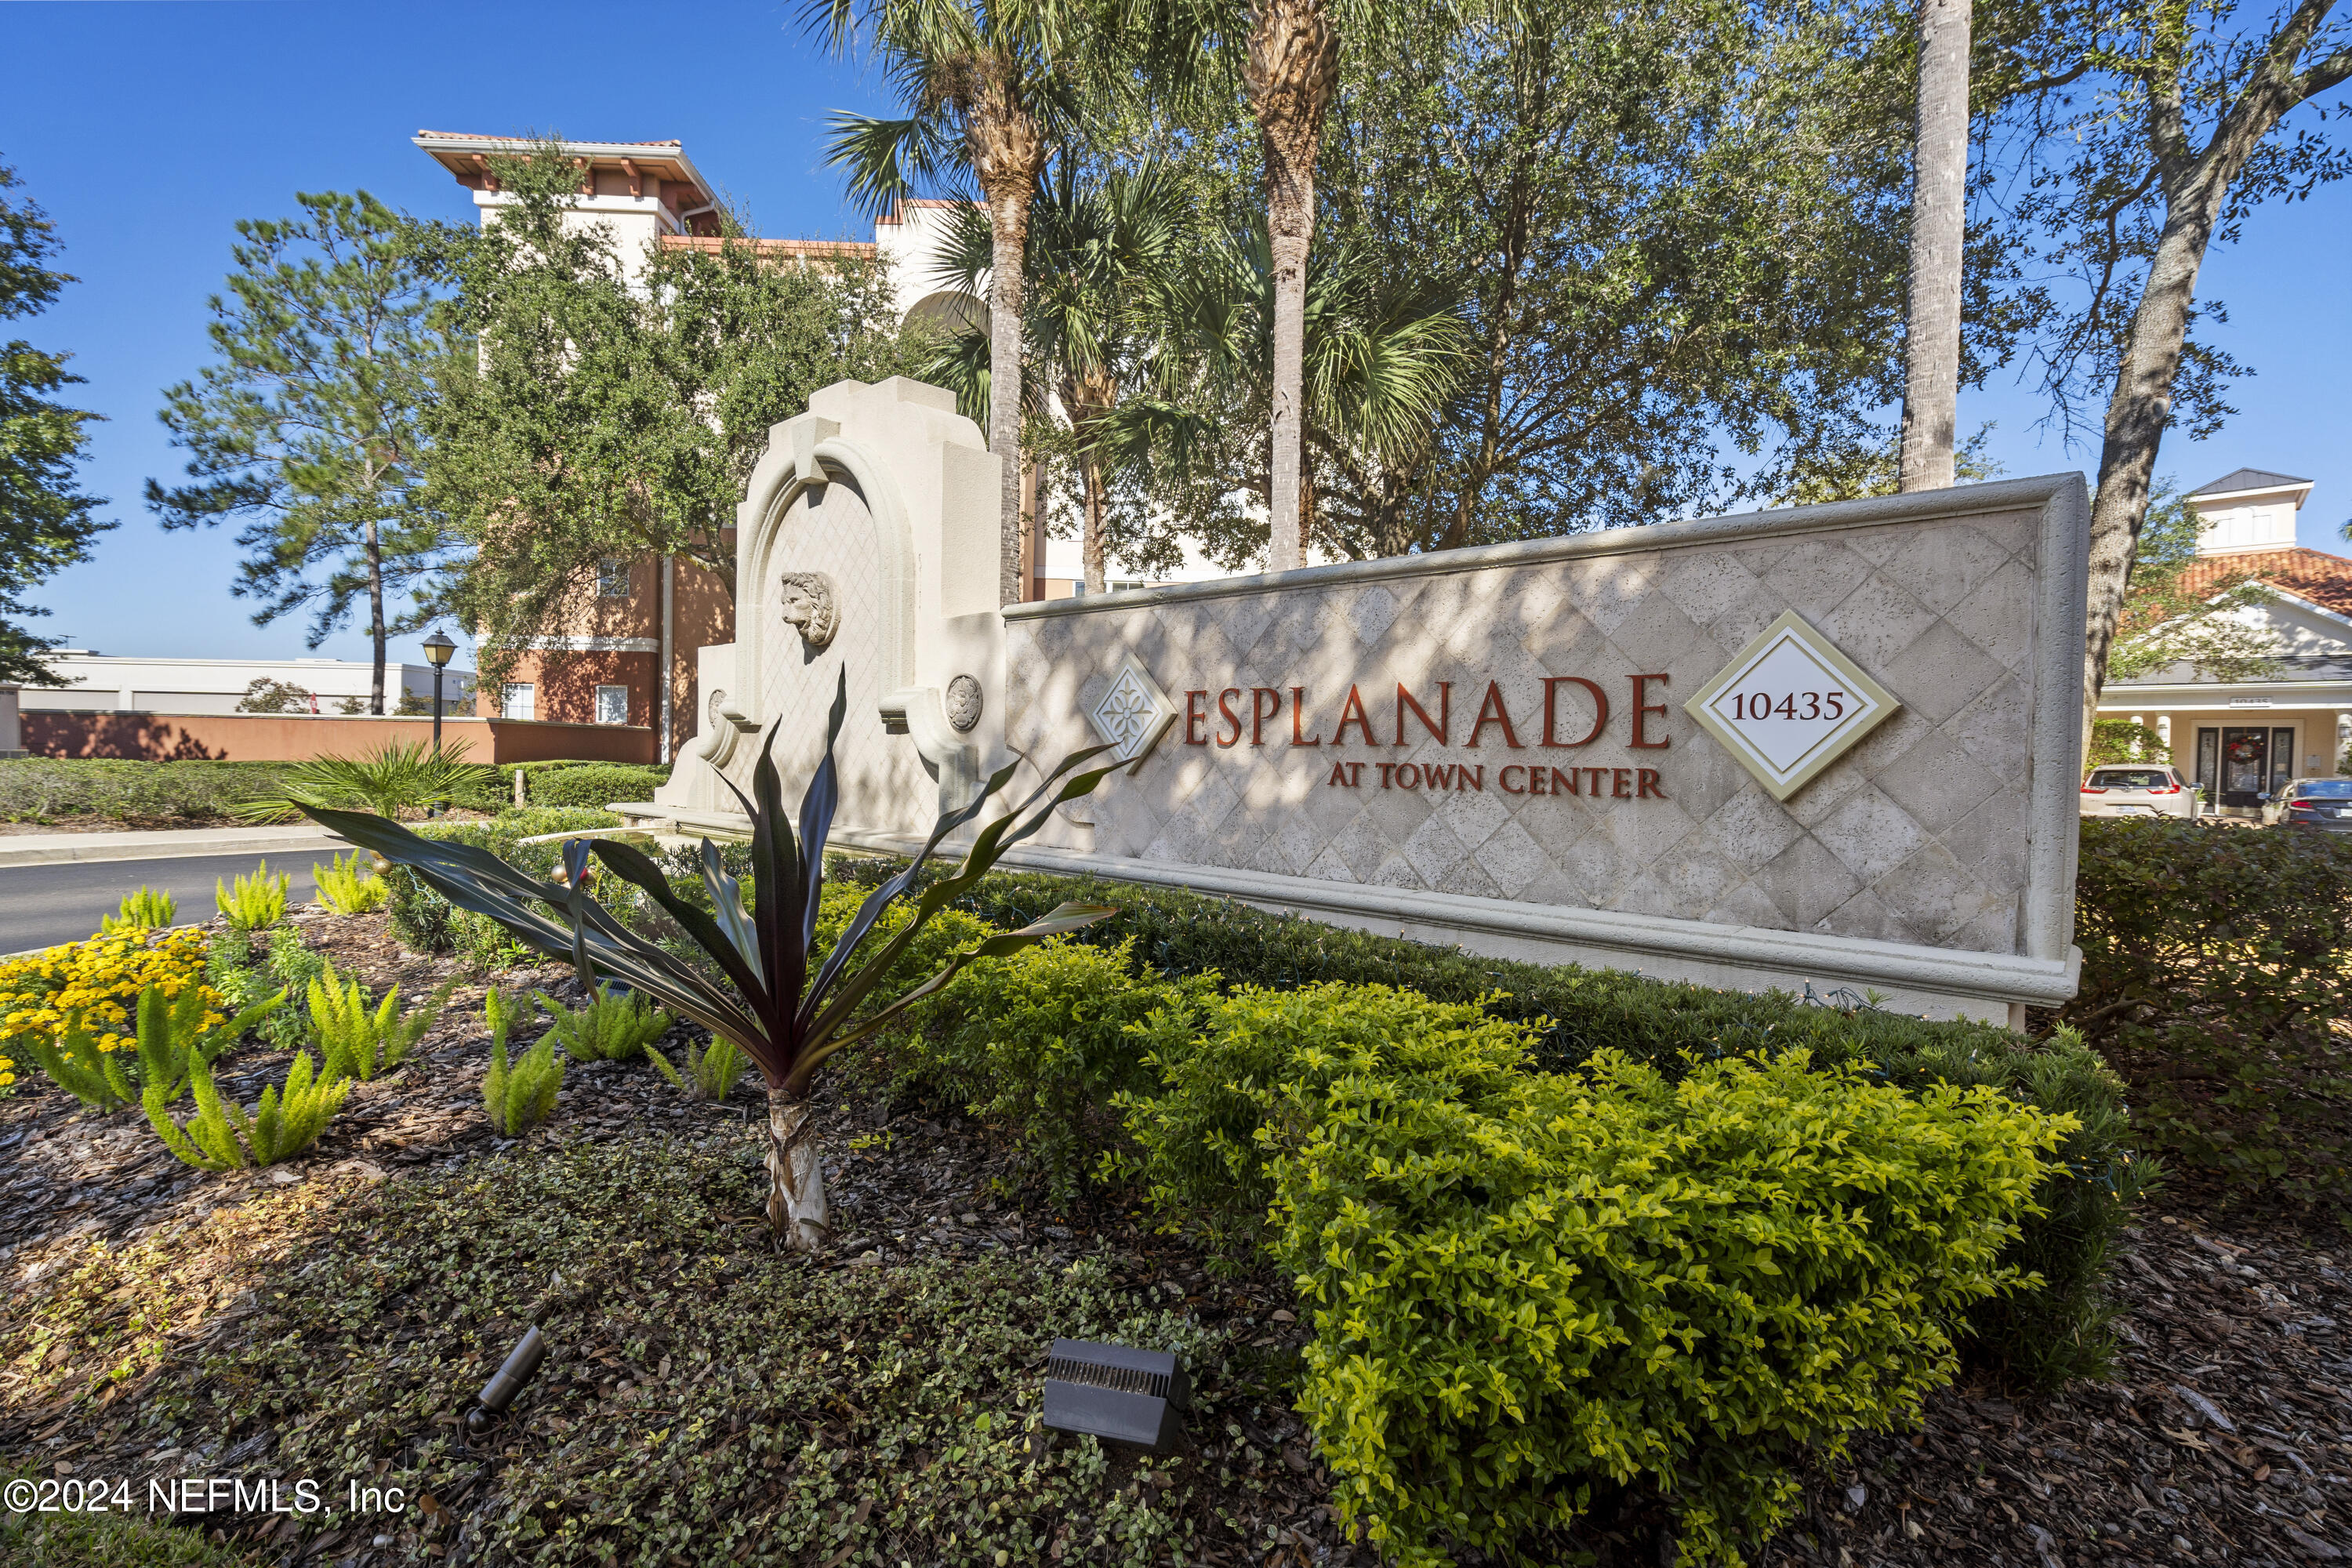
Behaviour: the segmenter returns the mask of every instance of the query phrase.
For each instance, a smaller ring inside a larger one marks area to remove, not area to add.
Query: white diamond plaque
[[[1138,766],[1178,716],[1172,702],[1131,652],[1117,668],[1109,685],[1086,714],[1097,737],[1112,747],[1111,761]]]
[[[1747,647],[1726,668],[1684,705],[1695,721],[1741,761],[1777,799],[1785,801],[1901,707],[1900,703],[1793,610],[1788,612]]]

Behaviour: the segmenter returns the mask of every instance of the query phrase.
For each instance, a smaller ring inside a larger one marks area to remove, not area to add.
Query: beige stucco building
[[[2352,744],[2352,559],[2296,545],[2294,519],[2313,490],[2313,481],[2261,470],[2241,469],[2194,490],[2187,499],[2201,519],[2200,555],[2184,580],[2190,591],[2217,591],[2249,576],[2269,594],[2267,604],[2243,614],[2267,636],[2282,668],[2269,679],[2225,682],[2205,678],[2185,662],[2105,687],[2099,716],[2143,722],[2163,737],[2174,764],[2202,786],[2207,802],[2224,814],[2251,816],[2259,811],[2263,797],[2289,779],[2336,773]]]

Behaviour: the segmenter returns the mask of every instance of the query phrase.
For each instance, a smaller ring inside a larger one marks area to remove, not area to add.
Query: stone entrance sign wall
[[[741,579],[769,596],[739,613],[739,644],[706,653],[705,686],[737,703],[703,761],[742,777],[752,729],[781,717],[789,778],[811,760],[836,668],[851,672],[843,838],[893,847],[999,759],[1022,758],[1025,780],[1075,748],[1110,741],[1132,764],[1021,854],[1024,863],[1183,887],[1501,955],[1596,963],[1725,985],[1874,989],[1901,1009],[2000,1020],[2069,995],[2087,498],[2074,475],[990,609],[995,488],[970,425],[893,384],[830,389],[778,436],[742,513]],[[827,650],[802,647],[765,578],[821,572],[835,586],[839,628]],[[643,816],[724,827],[722,795],[689,764]],[[891,561],[892,512],[903,516],[911,570]]]

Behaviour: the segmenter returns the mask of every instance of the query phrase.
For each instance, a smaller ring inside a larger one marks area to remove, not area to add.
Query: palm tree
[[[1157,302],[1178,286],[1186,256],[1191,201],[1179,183],[1155,163],[1132,171],[1115,170],[1097,181],[1082,180],[1074,159],[1065,156],[1039,184],[1029,210],[1025,326],[1030,364],[1043,372],[1042,384],[1054,399],[1031,398],[1032,414],[1067,420],[1082,485],[1084,578],[1087,592],[1104,591],[1108,490],[1104,443],[1110,416],[1139,380]],[[956,226],[941,270],[942,281],[970,291],[991,262],[992,225],[975,213]],[[993,376],[982,374],[971,333],[945,343],[929,374],[957,390],[967,405],[987,399]]]
[[[1906,381],[1901,432],[1900,488],[1904,492],[1950,487],[1954,477],[1969,109],[1969,58],[1973,0],[1919,0],[1917,86]]]
[[[1244,71],[1250,106],[1260,126],[1273,281],[1269,572],[1302,565],[1308,517],[1302,503],[1307,265],[1315,220],[1315,174],[1323,122],[1339,79],[1339,34],[1322,0],[1260,0],[1252,21]]]
[[[1031,196],[1043,168],[1076,118],[1076,99],[1099,37],[1086,8],[1037,0],[807,0],[805,25],[837,50],[845,50],[861,31],[867,35],[906,112],[900,119],[836,114],[828,161],[847,168],[850,195],[870,211],[883,212],[925,185],[961,192],[968,176],[984,196],[991,225],[989,444],[1001,459],[1001,603],[1024,598],[1021,569],[1021,428],[1024,256]]]
[[[1444,411],[1461,382],[1468,337],[1454,303],[1421,280],[1393,278],[1367,255],[1344,247],[1311,258],[1302,292],[1298,389],[1301,458],[1295,548],[1316,531],[1339,552],[1356,557],[1402,552],[1401,514],[1428,499],[1421,493]],[[1280,285],[1269,233],[1255,225],[1245,235],[1220,240],[1181,267],[1175,285],[1147,300],[1160,315],[1136,368],[1142,383],[1104,418],[1097,447],[1108,469],[1151,478],[1154,497],[1174,505],[1187,489],[1204,489],[1216,498],[1246,482],[1270,500],[1275,484],[1272,408],[1279,380],[1271,326],[1280,308]],[[1276,536],[1286,512],[1273,510]]]

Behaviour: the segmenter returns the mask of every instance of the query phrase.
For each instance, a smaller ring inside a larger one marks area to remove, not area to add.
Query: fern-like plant
[[[208,1061],[283,1003],[283,993],[249,1006],[209,1031],[204,1026],[207,998],[200,986],[189,985],[173,999],[152,985],[143,988],[135,1005],[135,1049],[104,1050],[79,1014],[70,1016],[58,1040],[37,1032],[23,1037],[22,1045],[47,1075],[94,1110],[107,1113],[142,1097],[142,1089],[152,1089],[169,1105],[185,1090],[194,1061]]]
[[[529,1015],[529,1009],[510,1003],[494,986],[486,994],[485,1008],[493,1040],[489,1067],[483,1086],[486,1109],[494,1129],[503,1137],[514,1138],[551,1115],[564,1076],[565,1061],[554,1054],[552,1032],[542,1035],[533,1047],[509,1068],[507,1037],[512,1024]]]
[[[336,914],[350,915],[372,911],[385,905],[390,889],[371,868],[363,868],[355,849],[347,857],[337,857],[327,866],[313,865],[313,879],[321,902]]]
[[[210,1172],[278,1163],[309,1148],[343,1105],[352,1080],[315,1074],[309,1052],[296,1055],[282,1094],[275,1086],[266,1089],[250,1116],[241,1106],[221,1100],[213,1079],[210,1062],[200,1054],[191,1056],[189,1079],[198,1114],[183,1127],[173,1120],[158,1085],[151,1083],[143,1091],[142,1105],[150,1123],[173,1154],[191,1166]]]
[[[422,741],[391,742],[362,757],[320,757],[288,770],[281,779],[286,793],[282,797],[245,803],[231,809],[245,821],[258,823],[290,820],[299,814],[320,807],[363,807],[389,819],[402,812],[455,799],[478,788],[492,769],[465,762],[457,747],[436,749]]]
[[[233,929],[250,931],[274,926],[286,916],[290,889],[290,873],[270,877],[265,859],[250,876],[238,875],[233,887],[216,879],[216,908]]]
[[[129,930],[153,930],[170,926],[175,918],[176,905],[173,897],[167,891],[156,890],[142,885],[136,892],[124,898],[116,915],[101,917],[101,931],[107,933]]]
[[[542,991],[532,994],[537,1004],[547,1011],[553,1021],[549,1035],[572,1058],[618,1061],[635,1058],[672,1026],[671,1015],[656,1009],[640,994],[600,984],[591,1003],[583,1008],[570,1009]]]
[[[687,1045],[683,1072],[669,1063],[666,1057],[649,1042],[643,1048],[667,1082],[697,1100],[714,1103],[725,1101],[748,1065],[740,1048],[731,1041],[714,1036],[707,1047],[692,1040]]]
[[[329,1078],[353,1078],[366,1082],[404,1061],[419,1038],[437,1019],[456,982],[452,979],[436,992],[425,1005],[403,1017],[398,1015],[399,985],[392,986],[372,1009],[363,984],[356,980],[345,984],[329,962],[322,974],[307,988],[311,1031],[322,1050],[322,1072]]]

